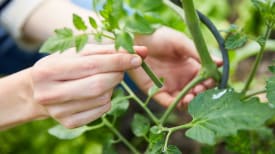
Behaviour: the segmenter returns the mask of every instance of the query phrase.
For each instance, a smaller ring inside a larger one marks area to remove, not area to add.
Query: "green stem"
[[[182,125],[174,127],[168,128],[173,132],[175,132],[176,131],[185,129],[193,127],[193,123],[192,122]]]
[[[163,128],[165,129],[163,130],[168,132],[166,136],[165,143],[163,148],[163,152],[166,152],[167,150],[168,143],[169,139],[173,132],[184,129],[189,128],[190,128],[194,125],[191,123],[193,122],[189,123],[183,125],[170,128]]]
[[[164,85],[163,84],[160,79],[156,76],[149,66],[143,61],[141,65],[144,70],[148,75],[157,87],[160,88]]]
[[[258,69],[260,62],[261,61],[265,50],[266,42],[270,36],[272,29],[272,27],[268,26],[267,27],[264,37],[264,42],[261,46],[260,51],[257,55],[256,59],[252,68],[252,70],[249,75],[248,80],[247,80],[245,85],[241,93],[243,97],[244,95],[245,97],[246,92],[247,92],[254,77],[256,73],[256,72]]]
[[[117,135],[117,136],[130,150],[135,154],[140,154],[140,153],[127,139],[123,137],[123,135],[109,122],[106,118],[102,118],[103,122],[113,133]]]
[[[97,125],[92,126],[88,126],[88,130],[93,130],[103,127],[105,124],[103,122]]]
[[[242,100],[246,100],[246,99],[250,98],[259,94],[266,93],[267,92],[266,89],[262,89],[264,90],[257,91],[249,94],[242,99]]]
[[[158,88],[161,88],[163,85],[162,81],[157,77],[157,76],[147,64],[143,61],[141,65],[143,69],[154,83]],[[102,37],[103,36],[109,39],[114,40],[115,40],[115,37],[111,36],[107,34],[102,33]],[[95,35],[95,33],[89,33],[87,34]]]
[[[157,117],[150,111],[146,105],[146,104],[143,103],[134,93],[124,81],[122,81],[121,84],[125,90],[129,93],[130,97],[131,95],[132,97],[140,106],[147,114],[152,121],[157,125],[159,124],[159,121]]]
[[[213,61],[210,55],[208,50],[204,39],[200,28],[200,23],[192,0],[181,0],[183,9],[184,9],[186,22],[190,32],[192,36],[196,47],[201,59],[202,68],[202,72],[204,72],[207,76],[208,74],[212,77],[217,81],[219,80],[220,76],[216,65]]]
[[[166,152],[167,150],[168,142],[170,137],[172,133],[173,132],[169,129],[165,139],[165,143],[163,149],[164,150],[161,152]]]
[[[175,100],[168,108],[163,115],[160,120],[160,123],[162,126],[167,119],[171,113],[176,107],[177,105],[181,100],[183,96],[184,96],[196,85],[207,78],[207,77],[202,76],[204,75],[198,74],[200,75],[195,78],[186,86],[184,88],[177,96]]]

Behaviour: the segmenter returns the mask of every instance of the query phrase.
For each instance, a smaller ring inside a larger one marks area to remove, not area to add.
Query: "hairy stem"
[[[134,154],[140,154],[140,153],[129,141],[125,138],[124,137],[111,123],[112,122],[109,122],[106,118],[102,118],[104,124],[115,134],[116,134],[116,135],[120,141],[121,140]]]
[[[163,125],[171,113],[176,107],[177,105],[181,100],[189,91],[190,90],[196,85],[201,82],[205,79],[208,78],[203,76],[204,75],[198,74],[200,75],[195,78],[186,86],[185,87],[177,96],[175,100],[168,108],[163,115],[160,120],[160,124]]]
[[[260,51],[257,55],[256,59],[254,63],[251,71],[247,80],[243,89],[241,93],[243,97],[244,95],[245,97],[246,92],[247,92],[254,77],[261,61],[265,50],[266,42],[270,36],[272,30],[272,26],[267,26],[267,28],[263,39],[264,39],[263,45],[262,43],[261,46]]]
[[[159,121],[157,117],[150,111],[146,105],[146,104],[143,103],[134,93],[124,81],[122,81],[121,84],[123,87],[129,94],[139,105],[147,114],[152,121],[157,125],[159,124]]]
[[[203,72],[208,75],[208,74],[216,80],[219,80],[220,76],[216,65],[213,61],[210,55],[208,50],[204,39],[200,28],[200,24],[199,19],[197,15],[197,13],[194,7],[193,1],[191,0],[181,0],[185,14],[185,17],[187,25],[192,36],[194,40],[195,45],[200,56],[202,67],[202,72]]]

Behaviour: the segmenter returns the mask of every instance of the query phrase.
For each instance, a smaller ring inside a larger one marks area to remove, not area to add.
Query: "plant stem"
[[[165,143],[163,149],[164,150],[161,152],[166,152],[167,150],[168,142],[170,137],[172,133],[173,132],[169,129],[165,139]]]
[[[141,65],[144,70],[154,83],[158,88],[161,88],[163,85],[162,81],[160,81],[160,80],[154,73],[148,65],[143,61]]]
[[[190,32],[194,40],[195,45],[200,56],[201,60],[202,68],[202,72],[208,75],[208,74],[212,77],[217,81],[219,80],[220,76],[216,65],[213,61],[210,55],[208,50],[204,39],[202,33],[200,29],[200,24],[199,19],[192,0],[181,0],[183,9],[184,9],[186,22]]]
[[[266,89],[262,89],[264,90],[257,91],[249,94],[242,99],[243,100],[245,100],[249,98],[259,94],[266,93],[267,92]]]
[[[192,122],[182,125],[174,127],[168,128],[169,129],[173,132],[184,129],[191,128],[193,125],[193,123]]]
[[[188,123],[183,125],[170,128],[163,128],[165,129],[163,130],[168,132],[166,136],[165,143],[163,148],[163,152],[166,152],[167,150],[168,142],[170,137],[173,132],[184,129],[192,127],[194,125],[192,123]]]
[[[177,96],[175,100],[168,108],[163,115],[160,120],[160,123],[162,126],[167,119],[171,113],[176,107],[179,102],[181,101],[182,97],[188,93],[189,91],[190,90],[196,85],[208,77],[204,77],[203,75],[199,74],[200,75],[195,78],[186,86],[184,88]]]
[[[123,135],[109,122],[106,118],[102,118],[103,122],[112,132],[116,134],[119,139],[120,140],[135,154],[140,154],[140,153],[127,139],[123,137]]]
[[[159,124],[159,121],[157,117],[150,111],[146,105],[146,104],[143,103],[134,93],[124,81],[122,81],[121,84],[123,87],[129,94],[140,106],[147,114],[152,121],[157,125]]]
[[[158,88],[160,88],[164,85],[163,84],[162,82],[152,70],[143,60],[141,65],[143,69],[150,78]],[[115,40],[115,37],[109,35],[104,33],[102,33],[102,36],[112,40]],[[89,33],[88,34],[94,35],[97,33]]]
[[[100,128],[104,126],[105,124],[103,122],[97,125],[92,126],[88,126],[88,130],[92,130]]]
[[[241,93],[243,97],[244,95],[245,97],[246,92],[247,92],[254,77],[259,66],[260,62],[261,61],[265,50],[266,42],[270,36],[272,30],[272,26],[267,26],[267,27],[263,40],[264,38],[264,42],[261,46],[260,51],[257,55],[256,59],[252,68],[252,70],[249,75],[248,80],[247,80],[245,85]]]

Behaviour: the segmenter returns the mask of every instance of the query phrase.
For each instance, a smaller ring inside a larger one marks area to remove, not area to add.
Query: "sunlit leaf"
[[[49,134],[50,134],[60,139],[72,139],[78,137],[90,129],[89,128],[88,126],[83,126],[78,128],[72,129],[68,129],[62,126],[62,125],[58,125],[50,129],[49,130]]]
[[[251,99],[247,102],[240,101],[240,95],[232,90],[230,89],[221,90],[213,89],[199,95],[189,104],[188,109],[189,113],[192,115],[193,119],[192,121],[193,127],[189,129],[186,133],[187,136],[202,143],[214,145],[220,138],[230,135],[236,134],[238,130],[248,130],[255,129],[262,126],[267,119],[274,115],[274,111],[266,104],[260,103],[258,99]]]
[[[79,15],[73,14],[73,23],[75,27],[79,30],[83,30],[83,31],[87,30],[87,27],[84,21]]]
[[[88,35],[86,34],[81,34],[83,35],[76,36],[75,39],[75,44],[77,51],[81,51],[79,50],[83,49],[83,47],[87,44],[88,40]]]
[[[55,35],[51,37],[44,43],[40,49],[40,52],[45,52],[50,53],[58,51],[63,51],[69,48],[74,47],[74,38],[72,30],[68,28],[62,28],[64,29],[59,29],[55,31]]]
[[[125,32],[117,32],[115,36],[115,48],[118,49],[121,47],[128,51],[130,53],[135,53],[133,46],[134,42],[133,44],[133,39],[131,35],[129,33]]]

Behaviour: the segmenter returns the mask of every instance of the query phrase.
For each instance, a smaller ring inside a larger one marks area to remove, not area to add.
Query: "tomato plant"
[[[66,28],[56,30],[54,35],[42,46],[41,51],[52,52],[63,51],[74,46],[79,52],[88,42],[90,36],[99,42],[106,38],[114,40],[116,49],[123,48],[131,53],[135,52],[133,48],[135,34],[152,34],[155,30],[161,26],[167,26],[179,31],[185,31],[187,27],[194,42],[201,60],[202,68],[198,74],[178,95],[174,102],[166,109],[162,115],[155,115],[148,106],[148,103],[163,85],[162,80],[156,76],[147,64],[143,62],[142,67],[155,84],[148,92],[146,101],[142,101],[125,82],[120,83],[122,88],[118,88],[113,94],[111,111],[106,114],[97,121],[89,125],[69,130],[59,125],[50,129],[49,133],[61,139],[72,139],[81,136],[83,133],[97,129],[108,128],[118,140],[117,142],[122,142],[133,153],[153,153],[181,153],[178,147],[169,144],[170,136],[177,131],[181,131],[186,130],[185,135],[190,138],[203,144],[214,145],[223,141],[226,137],[231,136],[227,141],[232,140],[241,131],[258,132],[269,130],[265,122],[273,118],[275,112],[274,108],[275,102],[275,80],[274,76],[267,79],[266,88],[252,93],[248,93],[250,87],[263,56],[275,21],[275,1],[271,0],[250,0],[260,13],[264,21],[264,26],[265,30],[264,34],[254,37],[260,48],[256,54],[256,58],[246,81],[244,85],[240,91],[234,90],[233,85],[228,85],[227,81],[229,76],[229,61],[228,50],[233,50],[244,46],[250,37],[236,26],[232,26],[226,31],[226,41],[212,22],[204,15],[196,10],[192,0],[182,0],[181,5],[177,5],[167,0],[156,0],[152,1],[144,0],[93,0],[94,11],[101,17],[100,22],[91,17],[88,18],[89,23],[85,23],[81,17],[75,14],[73,16],[73,23],[75,27],[80,33],[74,34],[72,29]],[[215,79],[219,85],[217,88],[208,90],[194,98],[188,107],[188,112],[193,119],[189,122],[173,126],[167,125],[167,120],[183,96],[198,83],[210,77]],[[130,141],[125,138],[116,126],[117,120],[126,112],[129,107],[129,100],[133,100],[143,109],[146,114],[144,115],[136,113],[130,125],[133,133],[136,137],[143,138],[146,143],[146,149],[140,149],[134,146]],[[200,20],[206,25],[217,40],[222,54],[224,65],[221,73],[211,58],[209,50],[205,42],[201,28]],[[260,93],[267,93],[268,102],[263,103],[255,96]],[[275,67],[271,62],[269,69],[274,75],[275,71]],[[111,142],[107,147],[111,148]]]

